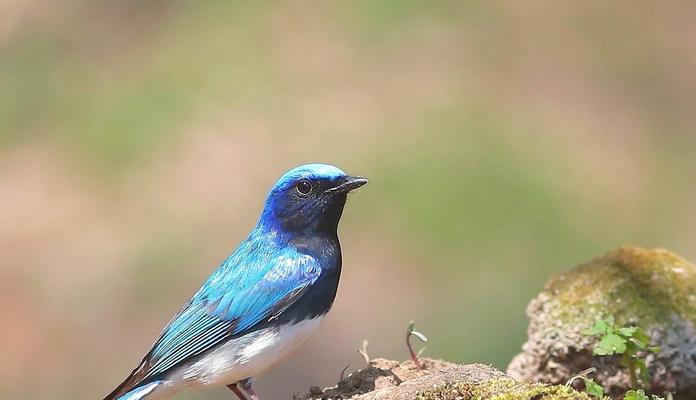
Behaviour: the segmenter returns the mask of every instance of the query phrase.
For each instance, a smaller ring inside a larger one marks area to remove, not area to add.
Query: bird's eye
[[[311,183],[307,180],[302,180],[298,181],[295,188],[298,193],[303,196],[307,195],[311,192],[313,188]]]

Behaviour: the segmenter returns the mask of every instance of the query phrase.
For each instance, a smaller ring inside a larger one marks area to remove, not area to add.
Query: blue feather
[[[155,376],[183,360],[202,353],[227,338],[242,332],[259,322],[281,312],[318,279],[321,269],[313,257],[301,253],[287,244],[279,245],[277,235],[268,235],[261,230],[254,232],[210,277],[184,308],[167,326],[151,351],[150,368],[144,378]]]
[[[140,400],[144,398],[155,390],[157,386],[161,384],[161,381],[155,381],[150,383],[136,388],[119,397],[118,400]]]

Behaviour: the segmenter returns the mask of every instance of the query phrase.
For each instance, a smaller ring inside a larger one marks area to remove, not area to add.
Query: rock
[[[619,325],[637,324],[648,330],[653,343],[660,347],[658,354],[650,354],[645,357],[651,374],[650,390],[655,393],[676,392],[675,399],[696,399],[696,332],[693,327],[696,322],[696,267],[666,250],[649,250],[633,247],[622,247],[586,264],[577,267],[550,280],[543,291],[528,305],[527,312],[530,319],[527,342],[523,345],[522,352],[512,360],[507,372],[513,378],[559,384],[591,366],[598,367],[598,373],[592,377],[605,387],[612,396],[617,396],[628,388],[628,374],[625,368],[619,366],[617,357],[593,357],[592,352],[597,340],[582,333],[598,319],[613,316]]]
[[[321,395],[309,394],[301,397],[305,400],[316,399],[391,400],[409,400],[413,399],[426,400],[536,400],[540,399],[551,400],[592,400],[586,395],[561,385],[556,386],[541,384],[533,384],[516,381],[490,366],[480,364],[460,365],[437,360],[423,359],[425,368],[418,370],[410,360],[402,363],[381,359],[371,361],[370,367],[354,372],[335,386],[324,390]]]
[[[311,386],[309,389],[309,391],[310,395],[315,396],[319,396],[323,395],[323,391],[320,387],[316,386]]]

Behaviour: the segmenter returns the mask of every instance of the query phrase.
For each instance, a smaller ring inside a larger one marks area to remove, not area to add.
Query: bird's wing
[[[145,357],[140,365],[119,388],[126,391],[142,382],[171,369],[179,364],[208,350],[230,337],[242,333],[247,329],[262,321],[267,321],[276,317],[296,301],[317,280],[321,271],[315,258],[292,251],[270,258],[258,257],[252,266],[246,265],[242,268],[223,264],[209,279],[201,289],[169,323],[151,350]]]

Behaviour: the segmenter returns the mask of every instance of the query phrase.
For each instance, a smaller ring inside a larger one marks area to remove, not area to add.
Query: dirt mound
[[[317,387],[312,387],[309,394],[302,396],[302,400],[324,400],[341,399],[364,400],[405,400],[409,399],[430,400],[456,400],[489,399],[522,400],[540,399],[551,400],[591,400],[588,396],[564,386],[557,386],[519,382],[492,367],[481,364],[460,365],[440,360],[422,359],[423,368],[419,370],[411,360],[401,363],[392,360],[376,359],[371,362],[369,367],[352,373],[334,386],[323,390]]]

